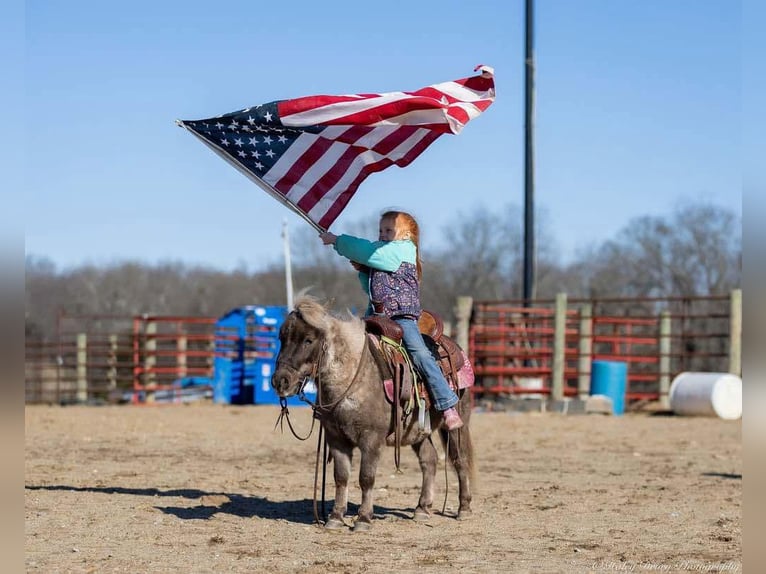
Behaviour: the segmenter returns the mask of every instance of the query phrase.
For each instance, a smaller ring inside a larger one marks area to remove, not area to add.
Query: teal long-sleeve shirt
[[[334,245],[336,252],[354,262],[376,269],[388,272],[397,271],[402,263],[410,263],[416,266],[417,258],[417,249],[414,243],[409,240],[383,241],[372,241],[344,234],[338,236]],[[365,291],[369,294],[369,276],[367,272],[359,271],[359,279]]]

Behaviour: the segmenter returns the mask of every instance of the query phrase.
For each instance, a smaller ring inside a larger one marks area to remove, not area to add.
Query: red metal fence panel
[[[731,309],[729,296],[616,299],[574,299],[567,301],[564,340],[563,396],[581,395],[590,373],[590,363],[595,360],[626,362],[628,367],[626,400],[634,402],[654,401],[660,398],[661,362],[665,361],[670,379],[682,371],[694,370],[714,372],[728,372]],[[479,396],[543,396],[551,394],[554,353],[553,346],[555,301],[534,301],[529,307],[518,301],[475,302],[469,333],[469,354],[478,380],[474,392]],[[663,335],[666,339],[667,351],[660,351]],[[664,316],[667,333],[661,331]]]

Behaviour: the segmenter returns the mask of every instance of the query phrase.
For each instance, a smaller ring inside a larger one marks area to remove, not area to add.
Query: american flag
[[[476,66],[479,75],[433,85],[416,91],[334,96],[320,95],[277,101],[203,120],[177,120],[178,125],[188,130],[276,199],[298,213],[318,230],[325,231],[340,214],[367,176],[393,165],[403,167],[409,164],[440,136],[446,133],[458,134],[468,121],[487,109],[495,99],[494,72],[490,66]]]

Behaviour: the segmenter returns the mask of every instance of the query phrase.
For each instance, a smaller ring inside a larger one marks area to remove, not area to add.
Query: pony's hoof
[[[357,520],[354,524],[352,528],[353,532],[363,532],[368,531],[372,529],[372,524],[367,521]]]
[[[414,513],[413,519],[418,522],[428,521],[431,517],[430,513],[425,510],[421,508],[417,508]]]
[[[468,509],[466,510],[460,510],[457,515],[456,518],[458,520],[466,520],[471,518],[473,514],[472,510]]]
[[[336,518],[329,518],[323,527],[328,530],[337,530],[347,527],[343,521]]]

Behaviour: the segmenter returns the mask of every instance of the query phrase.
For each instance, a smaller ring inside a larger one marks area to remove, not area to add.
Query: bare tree
[[[741,280],[741,222],[731,211],[709,204],[687,204],[680,205],[670,217],[645,216],[633,220],[619,233],[616,239],[608,241],[597,250],[588,254],[578,264],[584,272],[590,296],[662,296],[681,295],[685,296],[723,294],[738,286]]]
[[[647,216],[634,219],[613,239],[580,253],[572,264],[561,265],[543,212],[538,219],[537,240],[538,298],[550,298],[562,290],[574,297],[626,297],[724,294],[741,284],[741,222],[731,211],[705,203],[685,203],[668,216]],[[26,259],[25,294],[26,335],[31,338],[43,339],[55,337],[57,313],[135,315],[139,314],[219,316],[233,308],[249,304],[284,305],[286,301],[284,266],[275,264],[263,270],[250,272],[244,267],[231,272],[167,261],[156,266],[130,260],[105,266],[86,265],[61,271],[48,259],[29,255]],[[422,298],[424,306],[449,318],[457,296],[470,295],[479,300],[518,299],[521,295],[522,261],[522,219],[519,207],[510,205],[497,212],[481,207],[457,215],[443,227],[443,247],[422,252],[424,271]],[[296,232],[293,243],[293,277],[296,291],[307,287],[316,296],[330,300],[337,310],[348,308],[362,314],[367,303],[354,269],[330,247],[322,245],[313,229],[307,225]],[[345,231],[353,235],[376,238],[379,213],[349,225]]]

